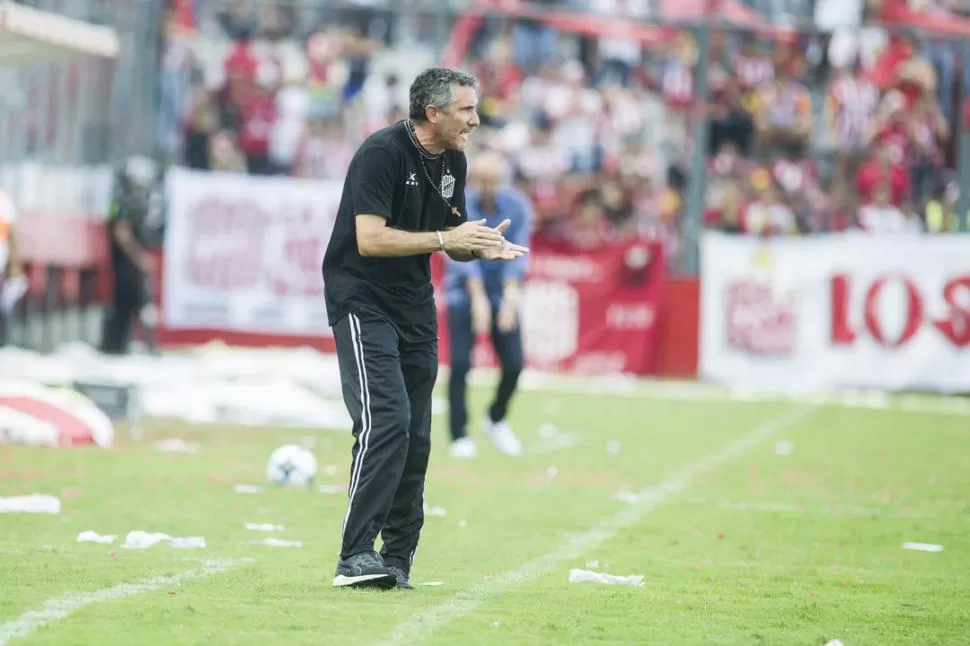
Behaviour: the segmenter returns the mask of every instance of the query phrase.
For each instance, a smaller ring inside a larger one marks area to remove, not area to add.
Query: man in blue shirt
[[[475,261],[467,262],[448,261],[445,290],[451,351],[451,370],[449,388],[449,407],[452,456],[471,459],[477,453],[474,441],[466,435],[468,419],[466,399],[467,377],[471,367],[472,351],[477,337],[489,333],[501,366],[501,377],[496,394],[484,420],[484,428],[500,451],[509,455],[521,454],[521,444],[506,420],[510,402],[525,362],[519,320],[522,286],[527,270],[525,256],[508,262]],[[507,219],[512,221],[504,235],[511,244],[528,245],[531,236],[533,215],[531,204],[524,193],[505,183],[506,165],[501,155],[493,151],[479,154],[473,173],[477,186],[466,192],[466,207],[469,220],[486,219],[490,228]]]

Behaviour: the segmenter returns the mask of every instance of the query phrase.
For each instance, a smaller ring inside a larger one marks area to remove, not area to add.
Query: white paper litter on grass
[[[172,539],[169,535],[157,532],[148,532],[137,530],[129,533],[126,537],[125,541],[121,547],[125,549],[146,549],[164,541]]]
[[[303,541],[298,541],[281,539],[273,537],[269,537],[260,541],[256,541],[252,544],[264,545],[274,547],[282,547],[299,548],[303,546]]]
[[[783,440],[776,442],[775,447],[775,454],[784,456],[791,455],[793,451],[793,446],[792,442]]]
[[[555,425],[546,423],[540,426],[537,432],[540,439],[545,440],[551,440],[559,435],[559,429]]]
[[[426,516],[439,517],[444,517],[447,515],[447,511],[443,508],[439,506],[434,506],[430,507],[424,506],[424,513]]]
[[[167,534],[159,532],[148,532],[141,530],[135,530],[128,533],[122,547],[124,549],[147,549],[161,543],[166,543],[171,547],[181,549],[186,549],[203,548],[207,546],[204,537],[197,536],[193,537],[173,537]]]
[[[640,575],[620,576],[574,568],[570,570],[568,579],[570,583],[596,583],[620,585],[629,585],[635,587],[642,587],[644,576]]]
[[[906,542],[902,544],[902,548],[904,549],[928,552],[943,552],[943,545],[915,542]]]
[[[413,583],[413,585],[418,586],[423,586],[430,587],[441,586],[445,583],[441,581],[430,581],[428,582]]]
[[[187,549],[206,548],[206,543],[205,538],[200,536],[195,536],[193,537],[174,537],[169,540],[168,543],[170,547],[178,549]]]
[[[614,440],[610,440],[607,444],[607,452],[612,455],[619,454],[621,449],[621,445],[619,441]]]
[[[174,453],[197,454],[200,450],[200,444],[192,442],[187,442],[180,438],[172,438],[161,440],[155,443],[155,447],[160,451]]]
[[[86,543],[109,544],[113,543],[116,539],[118,535],[102,535],[97,532],[88,530],[80,533],[77,537],[76,541],[80,543]]]
[[[838,639],[834,639],[829,641],[823,646],[844,646],[843,642]]]
[[[61,503],[59,499],[53,496],[40,494],[33,494],[25,496],[0,497],[0,513],[36,513],[59,514],[61,509]]]
[[[631,503],[635,503],[639,501],[639,496],[635,493],[631,492],[627,490],[620,490],[613,494],[613,499],[623,502]]]
[[[258,485],[242,484],[238,484],[234,486],[234,492],[242,494],[257,494],[265,492],[265,487]]]
[[[246,523],[245,526],[246,530],[269,532],[284,531],[286,526],[266,523]]]

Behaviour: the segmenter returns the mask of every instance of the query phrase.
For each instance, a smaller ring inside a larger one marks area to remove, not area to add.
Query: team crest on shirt
[[[446,200],[453,197],[455,185],[455,177],[449,174],[442,175],[441,186],[441,191],[442,195]]]

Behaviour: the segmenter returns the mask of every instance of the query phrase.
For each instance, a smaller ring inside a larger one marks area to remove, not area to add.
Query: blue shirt
[[[528,268],[528,254],[513,260],[499,260],[495,261],[475,260],[467,262],[458,262],[448,258],[445,285],[445,295],[449,306],[467,305],[469,300],[466,281],[471,278],[481,279],[493,308],[500,307],[505,282],[510,279],[521,282],[525,278]],[[512,186],[503,186],[497,191],[492,210],[485,210],[477,189],[466,190],[466,208],[468,221],[477,221],[485,217],[488,227],[495,227],[505,219],[511,220],[511,224],[503,234],[510,243],[526,246],[530,245],[533,223],[533,211],[529,200],[525,194]]]

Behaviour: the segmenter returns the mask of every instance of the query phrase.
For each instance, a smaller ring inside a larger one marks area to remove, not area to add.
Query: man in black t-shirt
[[[430,451],[431,397],[438,370],[437,316],[431,280],[430,255],[445,251],[454,261],[511,260],[528,252],[527,248],[509,243],[501,236],[511,223],[507,220],[493,228],[466,219],[464,194],[467,166],[464,150],[470,133],[478,126],[476,78],[451,68],[430,68],[418,75],[410,89],[409,118],[374,133],[361,146],[350,163],[332,235],[323,262],[326,305],[336,344],[344,400],[353,421],[353,446],[348,510],[344,520],[340,558],[333,583],[335,587],[409,588],[410,568],[423,523],[423,489]],[[373,550],[379,532],[384,542],[380,555]]]

